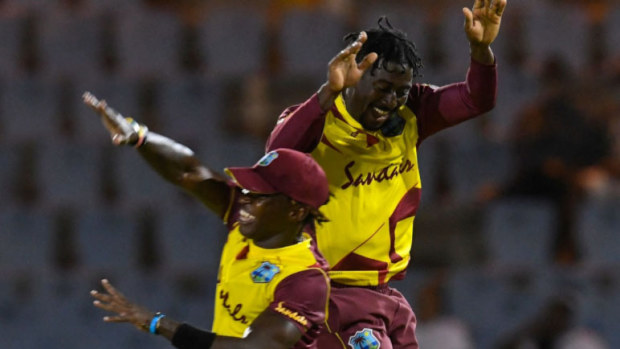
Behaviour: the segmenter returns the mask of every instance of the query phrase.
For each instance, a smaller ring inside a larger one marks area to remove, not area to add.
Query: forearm
[[[497,74],[495,65],[484,65],[472,59],[470,67],[467,74],[466,81],[452,84],[436,88],[426,87],[422,85],[416,91],[416,95],[409,98],[407,104],[418,117],[419,135],[419,142],[443,129],[473,118],[492,109],[496,102]]]
[[[478,45],[470,44],[470,54],[472,59],[477,62],[486,65],[491,65],[495,63],[495,58],[490,46],[486,45]]]
[[[328,83],[324,83],[319,89],[317,93],[318,100],[320,107],[323,112],[327,112],[331,108],[340,92],[335,92],[328,87]]]
[[[173,346],[179,349],[259,349],[263,348],[268,349],[276,349],[281,347],[278,343],[256,338],[242,338],[219,336],[212,332],[199,329],[187,324],[182,324],[169,319],[167,323],[162,323],[158,333],[169,340]]]
[[[169,138],[153,132],[149,132],[146,143],[138,149],[139,153],[155,171],[168,181],[176,185],[184,187],[188,185],[187,181],[191,178],[191,180],[203,180],[208,178],[212,173],[208,169],[201,165],[200,161],[196,158],[193,151],[187,147]]]
[[[165,317],[160,320],[156,333],[167,339],[178,349],[204,349],[215,348],[213,344],[217,336],[212,332],[198,329],[190,325],[181,323],[173,319]]]

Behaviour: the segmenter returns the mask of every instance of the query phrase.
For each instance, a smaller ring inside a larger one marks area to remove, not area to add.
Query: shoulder
[[[313,268],[308,268],[286,276],[278,285],[276,291],[280,297],[288,298],[289,297],[299,298],[299,297],[308,299],[311,297],[326,295],[329,289],[329,280],[325,271],[319,268]]]
[[[280,115],[279,115],[277,120],[281,120],[285,119],[296,111],[302,105],[300,104],[296,104],[291,106],[290,106],[283,110]]]
[[[410,91],[409,96],[410,100],[412,98],[418,98],[424,94],[433,92],[438,89],[439,89],[439,86],[434,85],[426,83],[416,83],[418,84],[414,84]]]

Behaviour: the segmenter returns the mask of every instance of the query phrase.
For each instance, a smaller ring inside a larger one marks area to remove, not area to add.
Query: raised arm
[[[284,111],[278,121],[267,142],[266,150],[269,151],[278,148],[289,148],[305,152],[311,152],[318,143],[322,134],[325,114],[332,106],[336,98],[346,87],[353,86],[359,81],[364,73],[377,59],[377,53],[369,53],[360,63],[356,63],[356,56],[368,36],[362,31],[357,40],[346,47],[330,60],[328,67],[327,80],[312,97],[305,102]]]
[[[103,100],[98,100],[92,93],[86,92],[82,95],[84,103],[98,113],[103,124],[110,134],[113,144],[120,146],[135,146],[139,153],[155,171],[168,181],[184,189],[195,196],[218,215],[222,217],[230,199],[230,189],[224,177],[203,165],[196,157],[191,149],[162,135],[148,131],[147,127],[138,123],[130,118],[126,118],[112,108]]]
[[[289,349],[302,337],[302,332],[289,320],[269,309],[260,314],[252,323],[249,335],[244,338],[236,338],[217,335],[213,332],[202,330],[154,312],[129,300],[105,279],[101,282],[106,292],[102,293],[95,290],[91,291],[91,296],[95,297],[94,306],[116,314],[104,317],[105,322],[131,323],[138,329],[165,337],[176,347],[180,349],[243,349],[247,348],[268,349]]]
[[[499,32],[501,20],[507,1],[505,0],[475,0],[474,4],[471,10],[468,8],[463,8],[463,13],[465,17],[464,30],[470,43],[470,53],[473,60],[483,64],[494,64],[494,56],[490,48],[491,43],[495,40]]]
[[[490,46],[499,33],[501,18],[506,6],[506,0],[475,0],[473,9],[463,8],[465,19],[464,29],[470,44],[471,62],[465,81],[437,87],[421,84],[417,84],[412,88],[406,105],[413,110],[417,117],[419,133],[418,143],[422,142],[427,137],[441,130],[470,119],[489,111],[495,106],[497,94],[497,71],[494,56]]]
[[[319,103],[323,111],[329,110],[337,96],[346,88],[356,85],[362,77],[366,70],[371,67],[378,57],[376,53],[371,53],[366,56],[357,64],[356,57],[367,37],[366,32],[362,31],[357,39],[332,58],[328,64],[328,69],[327,80],[321,87],[318,92]]]

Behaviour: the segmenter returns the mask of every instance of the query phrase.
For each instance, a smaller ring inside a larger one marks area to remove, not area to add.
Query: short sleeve
[[[325,323],[329,294],[329,283],[327,275],[320,269],[313,268],[296,273],[289,276],[279,283],[274,294],[274,299],[268,308],[280,314],[292,322],[304,333],[311,329],[315,329]]]

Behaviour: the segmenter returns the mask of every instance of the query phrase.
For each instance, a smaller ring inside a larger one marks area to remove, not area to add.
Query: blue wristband
[[[151,321],[149,329],[151,334],[158,334],[157,330],[158,328],[159,322],[165,315],[157,312]]]

